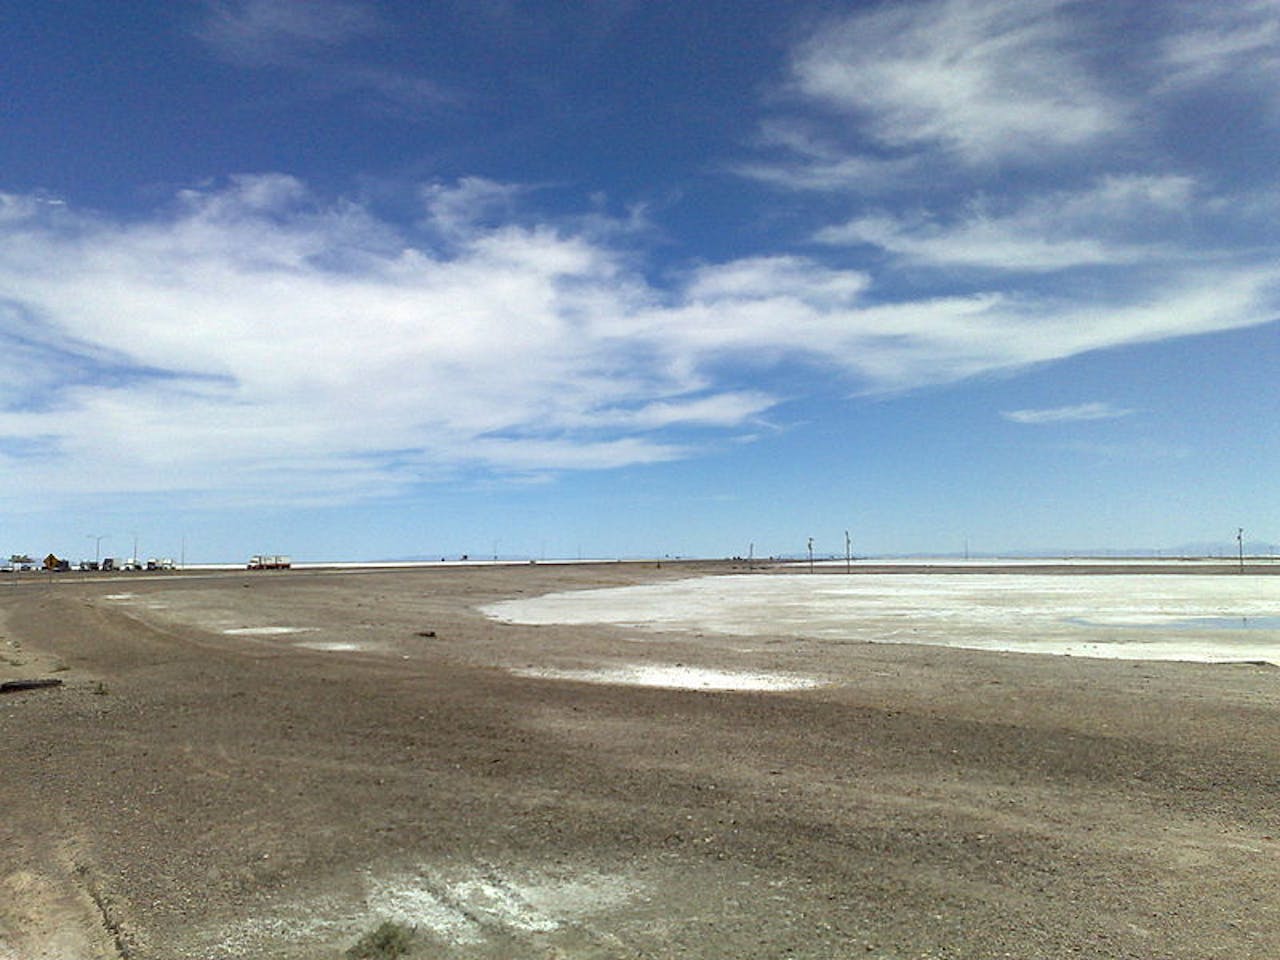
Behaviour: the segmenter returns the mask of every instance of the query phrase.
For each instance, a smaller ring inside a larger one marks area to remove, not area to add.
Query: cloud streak
[[[1181,226],[1194,197],[1194,182],[1185,176],[1112,176],[1076,191],[1053,191],[1016,203],[1004,202],[998,206],[985,198],[973,203],[957,217],[943,219],[887,214],[864,216],[819,230],[814,237],[818,242],[837,246],[863,244],[874,246],[910,262],[942,267],[965,267],[1040,273],[1078,267],[1125,266],[1141,262],[1182,259],[1190,255],[1169,245],[1168,225]]]
[[[1119,419],[1132,415],[1134,411],[1103,401],[1094,401],[1080,404],[1048,408],[1011,410],[1002,412],[1001,416],[1005,419],[1018,424],[1037,425],[1084,422]]]
[[[801,46],[792,63],[794,85],[799,95],[856,118],[879,144],[889,148],[940,147],[966,163],[985,164],[1013,156],[1052,153],[1093,143],[1122,131],[1129,115],[1127,105],[1098,84],[1082,54],[1088,24],[1061,15],[1067,0],[936,0],[926,3],[887,5],[834,23]]]
[[[349,48],[387,33],[392,27],[380,19],[369,5],[342,0],[310,0],[306,4],[279,0],[207,0],[204,16],[193,32],[212,54],[225,62],[243,68],[282,70],[304,79],[311,90],[325,93],[373,95],[372,107],[410,117],[417,110],[455,104],[457,95],[431,80],[407,71],[391,69],[352,54]]]

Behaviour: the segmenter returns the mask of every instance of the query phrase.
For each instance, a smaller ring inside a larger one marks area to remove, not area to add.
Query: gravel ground
[[[414,956],[438,958],[1065,958],[1266,958],[1280,953],[1280,671],[1262,666],[1108,661],[777,636],[703,636],[588,625],[519,626],[485,619],[475,607],[516,596],[742,570],[727,564],[534,565],[515,567],[9,578],[0,583],[0,679],[61,678],[62,686],[0,694],[0,960],[333,958],[386,918],[418,928]],[[688,677],[695,690],[630,682],[639,676]]]

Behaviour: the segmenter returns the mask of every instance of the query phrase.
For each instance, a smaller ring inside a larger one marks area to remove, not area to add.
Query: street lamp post
[[[107,538],[108,535],[100,535],[88,534],[86,538],[95,540],[95,565],[100,564],[100,545],[102,540]]]

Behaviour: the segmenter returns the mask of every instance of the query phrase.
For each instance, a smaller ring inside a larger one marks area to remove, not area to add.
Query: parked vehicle
[[[78,565],[79,570],[84,571],[95,571],[99,570],[99,563],[96,561],[81,560]]]
[[[275,570],[291,568],[291,557],[283,555],[256,555],[250,558],[247,569],[252,570]]]
[[[127,571],[139,571],[143,569],[143,566],[137,558],[129,558],[122,561],[119,567],[120,570]]]
[[[102,560],[101,565],[101,571],[114,571],[116,568],[114,558],[108,557]]]

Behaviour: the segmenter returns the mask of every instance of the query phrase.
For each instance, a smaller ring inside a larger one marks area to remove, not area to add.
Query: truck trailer
[[[250,558],[247,566],[248,570],[282,570],[291,568],[291,557],[283,555],[255,555]]]

